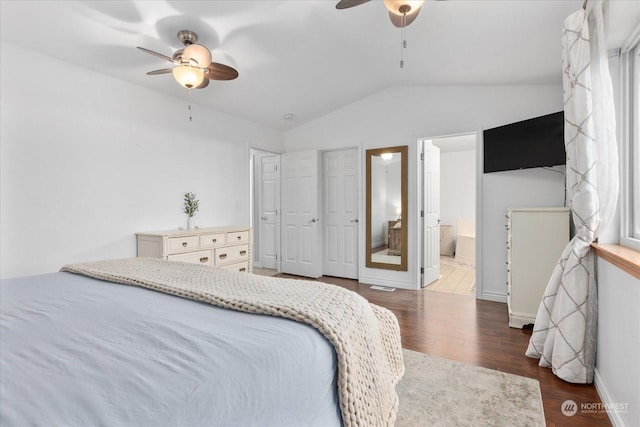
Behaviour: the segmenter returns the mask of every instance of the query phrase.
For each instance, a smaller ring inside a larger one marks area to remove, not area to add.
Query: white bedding
[[[53,426],[326,426],[341,425],[336,382],[337,358],[332,347],[320,333],[310,326],[287,319],[239,312],[140,288],[113,284],[69,273],[53,273],[34,277],[4,280],[0,284],[0,425],[8,427],[32,425]]]
[[[342,421],[345,427],[366,426],[393,426],[398,409],[398,396],[394,389],[404,372],[398,320],[389,310],[370,303],[358,294],[340,287],[313,281],[295,280],[238,273],[202,265],[179,263],[150,258],[125,258],[62,266],[62,270],[115,283],[137,286],[244,312],[265,314],[290,319],[313,326],[331,342],[335,351],[338,364],[337,382]]]

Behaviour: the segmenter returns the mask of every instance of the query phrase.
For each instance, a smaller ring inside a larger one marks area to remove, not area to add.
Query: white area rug
[[[438,280],[428,285],[426,289],[430,290],[439,291],[464,295],[475,295],[475,268],[466,264],[455,261],[454,257],[440,256],[440,270],[441,276]]]
[[[442,256],[441,255],[440,260],[441,265],[444,264],[452,266],[459,268],[462,268],[471,271],[475,271],[475,266],[471,264],[458,260],[451,256]]]
[[[539,384],[537,380],[440,358],[405,349],[403,353],[405,362],[406,372],[396,389],[400,397],[399,413],[395,425],[397,427],[421,427],[426,426],[459,427],[467,426],[480,427],[514,427],[545,427],[545,421]]]

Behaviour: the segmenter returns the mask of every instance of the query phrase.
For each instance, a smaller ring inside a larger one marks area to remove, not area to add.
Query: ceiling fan
[[[177,38],[185,47],[177,51],[170,57],[160,53],[138,46],[138,49],[172,63],[175,67],[150,71],[145,74],[150,75],[155,75],[172,73],[176,81],[184,87],[190,89],[194,88],[197,89],[204,88],[209,85],[209,80],[232,80],[238,77],[238,71],[231,67],[223,64],[211,61],[212,57],[209,49],[201,44],[197,44],[198,36],[195,32],[188,30],[182,30],[177,33]]]
[[[415,20],[419,13],[424,2],[424,0],[384,0],[384,3],[389,12],[389,16],[392,23],[399,28],[403,28],[411,24]],[[340,0],[336,6],[336,9],[345,9],[361,5],[362,4],[367,3],[371,0]]]

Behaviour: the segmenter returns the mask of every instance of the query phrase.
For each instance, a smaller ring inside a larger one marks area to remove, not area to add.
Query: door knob
[[[260,218],[264,221],[268,220],[269,219],[265,216],[263,216]]]
[[[357,218],[349,221],[353,223],[358,223],[359,221]]]
[[[312,218],[312,219],[308,221],[308,223],[312,223],[319,222],[319,219],[315,218]]]

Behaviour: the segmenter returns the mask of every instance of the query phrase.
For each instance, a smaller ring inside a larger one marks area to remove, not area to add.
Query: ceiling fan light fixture
[[[204,73],[201,69],[187,65],[181,65],[173,68],[172,73],[176,81],[182,86],[189,89],[195,88],[199,87],[202,83],[204,79]]]
[[[198,67],[203,68],[207,68],[211,62],[212,56],[210,50],[204,46],[199,44],[191,44],[184,48],[182,55],[182,60],[188,62],[192,60],[196,62]]]
[[[415,13],[421,7],[425,0],[384,0],[385,7],[392,13],[398,16],[402,16],[407,14]]]
[[[195,88],[200,89],[208,86],[210,80],[232,80],[237,78],[239,74],[237,70],[227,65],[211,61],[212,57],[209,49],[203,45],[197,44],[198,38],[197,34],[189,30],[181,30],[176,36],[185,47],[174,52],[171,57],[139,46],[138,49],[172,63],[174,67],[147,72],[147,75],[155,75],[172,73],[176,81],[182,86],[189,89]]]

